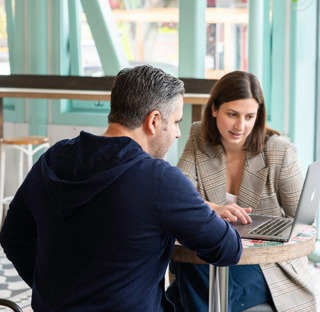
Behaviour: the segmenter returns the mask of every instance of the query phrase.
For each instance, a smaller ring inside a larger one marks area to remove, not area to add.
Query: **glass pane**
[[[84,76],[103,76],[104,74],[99,56],[93,38],[89,25],[88,25],[86,17],[84,13],[82,13],[81,18],[81,43],[82,63]]]
[[[178,0],[109,0],[110,5],[118,29],[125,53],[130,65],[134,66],[147,63],[159,67],[176,76],[178,72],[178,56],[179,52],[178,41],[178,23],[179,17]],[[82,54],[84,74],[98,76],[104,75],[102,67],[94,42],[92,35],[84,14],[82,15]]]
[[[9,53],[8,49],[7,26],[6,16],[5,9],[5,0],[0,0],[0,75],[8,75],[10,74]]]
[[[235,70],[247,70],[248,22],[248,0],[207,0],[207,10],[206,15],[207,29],[206,70],[206,78],[218,79],[226,73]]]
[[[130,65],[134,66],[139,64],[146,63],[159,67],[172,74],[176,75],[178,72],[178,55],[179,51],[178,44],[178,21],[179,17],[178,4],[177,0],[140,1],[142,0],[122,1],[110,0],[110,3],[116,23],[120,33],[126,56],[129,61]]]
[[[109,1],[129,64],[133,66],[146,63],[159,67],[174,75],[178,75],[179,57],[179,0],[110,0]],[[234,70],[247,70],[248,15],[248,0],[207,0],[206,20],[207,24],[207,49],[205,62],[206,66],[205,77],[218,79],[227,72]],[[104,75],[95,47],[93,39],[84,17],[83,26],[83,39],[83,56],[85,73],[91,75]]]

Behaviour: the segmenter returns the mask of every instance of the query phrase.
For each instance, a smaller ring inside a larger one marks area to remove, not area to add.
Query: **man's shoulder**
[[[77,136],[72,138],[68,138],[62,139],[54,143],[50,148],[51,150],[54,149],[58,149],[64,146],[70,146],[74,144],[81,139],[79,138],[83,136],[83,131]],[[88,134],[90,133],[85,133]]]
[[[143,160],[144,161],[140,164],[148,170],[153,170],[153,172],[157,172],[159,173],[161,172],[163,174],[169,172],[172,174],[178,174],[178,175],[182,174],[180,169],[175,166],[172,165],[168,162],[167,161],[162,159],[158,159],[150,157]]]
[[[162,159],[148,158],[138,164],[135,170],[141,174],[143,171],[144,176],[148,176],[153,179],[156,178],[159,184],[164,183],[168,184],[169,182],[178,184],[186,182],[187,183],[191,183],[187,177],[182,173],[181,169],[176,166],[171,165],[170,163]]]

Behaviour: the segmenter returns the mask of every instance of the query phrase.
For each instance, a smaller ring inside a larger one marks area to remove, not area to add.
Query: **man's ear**
[[[155,110],[156,111],[152,111],[146,118],[145,121],[145,125],[146,129],[150,134],[155,135],[158,128],[161,122],[161,115],[159,111]]]

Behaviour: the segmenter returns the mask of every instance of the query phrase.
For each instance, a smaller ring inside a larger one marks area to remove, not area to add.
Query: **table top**
[[[305,256],[313,252],[316,240],[315,229],[313,226],[308,226],[300,234],[286,242],[278,242],[247,239],[242,239],[243,251],[241,258],[238,265],[253,264],[261,264],[287,261]],[[171,258],[171,260],[178,262],[194,263],[198,263],[202,264],[206,263],[197,256],[195,252],[188,249],[176,242]]]

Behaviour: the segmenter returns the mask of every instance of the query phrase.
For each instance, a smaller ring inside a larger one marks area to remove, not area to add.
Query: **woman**
[[[296,147],[284,139],[275,131],[266,127],[266,112],[264,98],[258,79],[251,73],[236,71],[224,76],[214,85],[201,122],[194,123],[191,128],[190,136],[178,164],[183,173],[190,179],[208,205],[223,219],[235,221],[239,218],[242,223],[252,222],[248,213],[294,217],[304,179],[298,161]],[[265,301],[278,311],[316,311],[316,300],[312,290],[307,258],[305,257],[293,261],[260,265],[233,266],[229,268],[229,312],[242,311]],[[197,265],[171,262],[170,268],[177,278],[167,289],[167,297],[175,303],[176,311],[208,311],[208,287],[209,272],[208,265]]]

